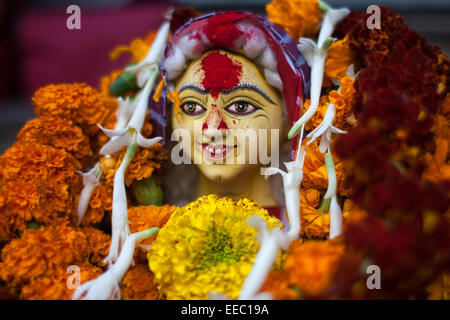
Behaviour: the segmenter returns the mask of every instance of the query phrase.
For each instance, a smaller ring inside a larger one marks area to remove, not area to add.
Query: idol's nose
[[[202,131],[205,142],[218,142],[223,140],[229,135],[229,130],[227,125],[221,113],[217,108],[218,107],[213,106],[202,127]]]

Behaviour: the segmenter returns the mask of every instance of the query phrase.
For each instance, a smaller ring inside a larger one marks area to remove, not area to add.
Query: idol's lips
[[[207,154],[209,157],[216,158],[221,158],[226,156],[229,152],[235,148],[236,148],[236,146],[216,145],[208,144],[203,142],[202,146],[203,152]]]

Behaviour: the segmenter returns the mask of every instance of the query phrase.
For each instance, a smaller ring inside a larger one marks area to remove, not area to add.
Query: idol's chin
[[[245,170],[246,165],[228,164],[198,164],[197,166],[202,174],[209,180],[218,183],[226,183],[234,180],[240,177]]]

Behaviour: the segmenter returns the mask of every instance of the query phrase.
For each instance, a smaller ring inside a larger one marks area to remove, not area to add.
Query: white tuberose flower
[[[99,181],[102,175],[104,167],[100,168],[99,162],[92,168],[92,169],[85,173],[78,171],[83,177],[83,181],[84,187],[81,193],[79,198],[77,210],[78,218],[78,224],[80,224],[83,217],[88,207],[90,201],[90,197],[93,190],[99,185]]]
[[[300,38],[298,48],[305,58],[311,69],[311,88],[310,93],[311,99],[311,103],[310,107],[294,125],[289,132],[289,138],[293,138],[298,133],[300,129],[306,122],[310,120],[318,108],[323,79],[325,61],[327,55],[327,51],[333,40],[331,36],[338,22],[342,20],[350,11],[345,8],[341,9],[330,9],[325,13],[317,43],[310,39],[306,38]]]
[[[137,64],[129,67],[124,71],[136,73],[137,77],[137,83],[140,88],[144,87],[145,84],[149,79],[153,69],[158,68],[160,62],[162,57],[163,51],[159,48],[163,48],[167,39],[168,35],[170,31],[170,21],[165,21],[159,29],[155,39],[152,44],[151,48],[144,59]]]
[[[332,125],[335,116],[336,110],[334,104],[330,103],[324,116],[324,118],[320,125],[318,126],[306,136],[312,139],[307,143],[310,144],[319,137],[321,137],[319,148],[320,152],[323,153],[329,150],[332,134],[332,133],[341,134],[345,134],[346,131],[337,128]]]

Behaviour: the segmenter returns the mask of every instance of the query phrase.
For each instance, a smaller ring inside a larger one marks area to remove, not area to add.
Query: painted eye
[[[206,109],[202,106],[196,103],[190,102],[185,102],[181,107],[184,112],[189,115],[198,115],[204,112],[205,112]]]
[[[238,101],[238,102],[233,103],[225,108],[225,110],[231,113],[235,114],[239,114],[246,115],[252,113],[258,109],[254,106],[246,102],[242,101]]]

